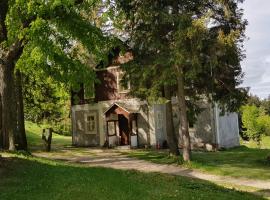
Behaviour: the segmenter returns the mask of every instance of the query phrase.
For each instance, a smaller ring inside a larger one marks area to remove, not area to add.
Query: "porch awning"
[[[109,112],[117,108],[118,107],[123,110],[129,114],[138,113],[138,110],[137,110],[133,108],[132,107],[130,104],[121,102],[116,102],[112,104],[104,113],[105,115]]]

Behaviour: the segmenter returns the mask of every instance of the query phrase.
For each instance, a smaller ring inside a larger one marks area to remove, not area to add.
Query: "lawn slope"
[[[42,130],[42,128],[36,124],[28,121],[27,120],[25,125],[26,127],[26,134],[28,143],[28,147],[29,145],[30,149],[37,148],[42,149],[43,147],[43,142],[41,138]],[[54,148],[66,146],[70,146],[72,142],[71,136],[64,136],[53,133],[52,142],[52,147]]]
[[[124,171],[101,168],[90,168],[73,164],[65,164],[61,162],[51,161],[39,158],[20,156],[14,157],[11,155],[3,154],[7,157],[2,162],[2,174],[0,164],[0,174],[1,178],[0,185],[0,199],[7,200],[44,200],[64,200],[84,200],[88,199],[95,200],[127,200],[156,200],[203,199],[235,200],[242,199],[247,200],[251,199],[256,200],[263,198],[247,193],[227,189],[208,182],[173,176],[151,173],[147,174],[133,171]]]

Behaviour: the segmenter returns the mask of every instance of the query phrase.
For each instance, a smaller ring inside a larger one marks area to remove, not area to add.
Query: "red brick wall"
[[[127,94],[125,93],[118,92],[117,81],[117,75],[119,71],[120,73],[120,68],[116,68],[115,67],[111,68],[106,69],[108,70],[97,71],[97,78],[99,79],[100,83],[95,85],[95,101],[97,102],[99,101],[116,100],[128,98]]]

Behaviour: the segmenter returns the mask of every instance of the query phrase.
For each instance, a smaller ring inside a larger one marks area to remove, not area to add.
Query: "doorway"
[[[130,133],[128,124],[128,120],[124,115],[120,114],[119,116],[118,114],[119,128],[120,144],[121,145],[129,145],[130,143]]]

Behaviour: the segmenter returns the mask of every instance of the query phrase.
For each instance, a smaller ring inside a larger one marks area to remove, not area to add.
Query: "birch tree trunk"
[[[184,79],[183,70],[181,66],[176,66],[177,74],[177,85],[178,89],[177,92],[178,102],[180,117],[180,128],[182,136],[183,150],[183,160],[186,161],[190,161],[191,157],[191,151],[190,140],[188,123],[187,112],[187,108],[185,99],[184,84]]]
[[[171,96],[170,87],[168,86],[164,86],[164,88],[165,98],[168,100],[166,104],[166,122],[167,138],[170,151],[170,154],[172,154],[176,156],[178,156],[180,155],[178,147],[178,143],[177,138],[175,134],[175,130],[173,120],[173,114],[172,107]]]

